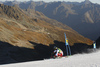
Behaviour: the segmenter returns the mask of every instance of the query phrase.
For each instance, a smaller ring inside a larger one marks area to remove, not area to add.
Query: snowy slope
[[[14,64],[0,65],[0,67],[100,67],[100,50],[97,51],[93,53],[87,54],[78,54],[71,56],[67,58],[55,59],[50,59],[38,61],[29,62],[19,63]]]

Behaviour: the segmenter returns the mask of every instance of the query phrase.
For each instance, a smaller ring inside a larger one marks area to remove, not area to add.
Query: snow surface
[[[100,67],[100,48],[98,51],[88,54],[78,54],[64,58],[58,59],[49,59],[37,61],[27,62],[22,63],[8,64],[4,65],[0,65],[0,67]]]

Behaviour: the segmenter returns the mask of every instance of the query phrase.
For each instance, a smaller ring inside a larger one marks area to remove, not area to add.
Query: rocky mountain
[[[67,4],[60,2],[51,3],[40,6],[38,6],[37,5],[36,10],[41,12],[43,13],[50,18],[55,19],[69,26],[84,36],[89,38],[93,40],[96,40],[100,33],[99,29],[100,29],[99,25],[100,19],[99,20],[100,14],[99,16],[100,12],[100,5],[91,3],[88,1],[84,2],[81,3],[84,3],[79,5],[75,4],[77,5],[73,4]]]
[[[14,7],[8,6],[1,4],[0,5],[0,32],[1,30],[0,35],[0,41],[7,42],[11,44],[16,46],[25,47],[31,48],[34,46],[28,41],[32,41],[32,42],[44,44],[49,46],[49,44],[53,44],[55,40],[58,41],[64,42],[64,33],[65,31],[67,35],[69,40],[70,45],[73,45],[75,43],[85,43],[90,44],[91,42],[92,41],[80,35],[75,31],[69,27],[65,25],[64,25],[59,22],[55,20],[50,19],[45,16],[41,13],[40,12],[29,9],[25,10],[25,11],[21,9],[16,6]]]
[[[92,3],[88,0],[84,0],[86,1],[82,2],[82,4],[88,4]]]
[[[23,10],[16,5],[14,7],[1,4],[0,5],[0,64],[4,64],[13,63],[29,61],[38,60],[45,58],[49,58],[51,55],[52,50],[54,45],[59,47],[63,50],[65,55],[66,55],[65,43],[64,32],[66,33],[70,45],[72,50],[72,54],[79,53],[77,52],[82,52],[87,49],[87,45],[92,45],[92,41],[89,39],[84,37],[78,33],[68,26],[61,23],[55,20],[49,18],[44,15],[44,14],[37,11],[31,9],[27,9]],[[71,46],[75,45],[74,46],[74,47]]]
[[[34,9],[35,11],[35,7],[38,6],[45,4],[45,2],[41,1],[33,2],[35,1],[27,1],[23,2],[13,1],[7,1],[5,2],[1,2],[5,5],[13,6],[16,5],[23,9],[29,9],[27,8]]]
[[[42,2],[27,1],[29,2],[22,2],[16,5],[19,7],[23,9],[29,9],[27,8],[33,9],[37,11],[41,12],[48,17],[56,20],[63,23],[64,24],[65,24],[69,26],[76,31],[82,35],[93,40],[95,40],[99,37],[100,31],[99,32],[100,26],[99,27],[100,22],[99,24],[100,20],[99,18],[100,16],[100,6],[99,4],[95,4],[89,1],[90,0],[86,0],[80,3],[76,2],[53,2],[47,3],[40,1]],[[9,6],[15,5],[14,2],[10,2],[9,4],[9,0],[8,2],[4,2],[5,5],[11,5]]]

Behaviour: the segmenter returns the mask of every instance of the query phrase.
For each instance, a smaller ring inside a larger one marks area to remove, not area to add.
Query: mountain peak
[[[85,4],[89,4],[92,3],[88,0],[85,0],[84,3]]]

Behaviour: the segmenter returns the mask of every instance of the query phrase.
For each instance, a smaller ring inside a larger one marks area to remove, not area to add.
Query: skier
[[[59,48],[55,46],[54,49],[53,56],[54,54],[53,58],[58,58],[63,56],[63,51]]]

